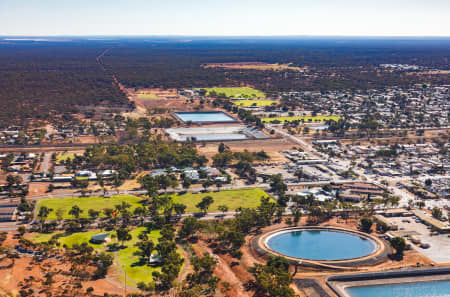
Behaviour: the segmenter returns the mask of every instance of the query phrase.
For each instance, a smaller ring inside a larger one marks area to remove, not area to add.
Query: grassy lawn
[[[61,243],[61,249],[65,245],[70,248],[75,244],[80,244],[85,242],[94,248],[99,249],[104,247],[103,244],[93,244],[89,242],[91,236],[100,233],[106,233],[106,231],[92,231],[88,232],[83,232],[68,234],[61,237],[57,240]],[[53,235],[58,233],[47,234],[37,233],[32,236],[31,240],[38,243],[43,242],[50,240]],[[110,232],[111,234],[114,232]]]
[[[156,94],[150,93],[144,93],[142,94],[138,94],[137,97],[141,99],[160,99]]]
[[[117,256],[120,264],[126,273],[128,278],[129,278],[136,282],[145,282],[147,283],[152,280],[152,272],[155,271],[160,270],[160,267],[153,267],[145,265],[143,266],[138,266],[139,257],[133,254],[138,250],[134,245],[138,240],[138,235],[146,228],[142,228],[144,227],[135,229],[130,233],[132,236],[132,240],[125,243],[125,245],[128,247],[119,251]],[[156,230],[149,233],[149,238],[156,246],[157,241],[160,236],[160,230]]]
[[[307,123],[309,122],[313,123],[318,122],[323,122],[329,120],[337,121],[341,118],[337,116],[294,116],[290,117],[280,117],[266,118],[262,118],[263,123],[269,123],[277,120],[282,123],[287,122],[291,122],[297,120],[304,120],[306,124]]]
[[[209,196],[213,197],[214,203],[209,207],[208,211],[218,211],[218,205],[227,205],[230,211],[232,211],[240,207],[247,208],[256,208],[260,203],[261,198],[270,196],[265,191],[259,188],[255,188],[253,189],[225,190],[217,192],[199,193],[188,193],[180,195],[176,194],[172,195],[173,202],[185,204],[187,206],[186,213],[198,212],[200,211],[195,205],[199,203],[204,197]]]
[[[61,198],[63,199],[56,198],[46,199],[38,201],[38,209],[44,206],[53,209],[47,218],[47,220],[56,220],[56,210],[61,208],[63,211],[63,219],[69,219],[74,218],[68,214],[72,206],[76,205],[83,211],[80,216],[87,218],[89,209],[93,209],[99,211],[103,210],[105,208],[113,208],[117,205],[122,203],[123,201],[129,203],[131,206],[130,210],[133,211],[136,207],[141,206],[139,202],[143,199],[133,196],[115,196],[108,198],[99,197],[79,198]],[[99,215],[103,217],[103,214]]]
[[[127,277],[137,283],[142,281],[147,283],[152,280],[152,272],[160,269],[160,267],[142,266],[137,265],[140,257],[133,255],[138,249],[134,246],[138,241],[138,235],[145,230],[144,226],[131,231],[132,239],[124,243],[127,247],[117,252],[117,256],[120,265],[127,275]],[[95,231],[75,233],[59,238],[59,242],[61,243],[61,249],[64,244],[70,248],[75,243],[80,244],[85,242],[94,248],[99,249],[104,249],[104,244],[92,244],[88,242],[92,235],[106,232],[97,230]],[[40,234],[38,233],[32,236],[31,240],[35,242],[42,242],[47,241],[56,233],[50,234]],[[160,236],[160,230],[154,230],[148,235],[150,240],[156,245],[157,241]],[[117,239],[113,239],[112,242],[117,242]],[[116,232],[112,231],[110,237]],[[123,282],[123,275],[120,280]],[[117,266],[119,264],[115,263],[113,264]]]
[[[75,157],[75,153],[70,153],[66,152],[64,153],[60,153],[56,155],[56,162],[59,163],[65,162],[68,159],[74,159]]]
[[[236,100],[238,101],[233,101],[234,105],[242,106],[246,107],[253,106],[269,106],[274,104],[278,104],[278,101],[272,100]]]
[[[207,89],[207,95],[211,94],[209,93],[213,91],[215,91],[218,95],[219,93],[223,93],[228,97],[242,97],[246,96],[250,97],[265,98],[266,94],[261,91],[252,88],[246,87],[231,87],[229,88],[205,88],[206,91]]]

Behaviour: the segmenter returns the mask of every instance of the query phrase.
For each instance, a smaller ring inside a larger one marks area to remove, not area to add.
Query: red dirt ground
[[[31,257],[24,256],[14,260],[14,264],[9,266],[11,260],[7,259],[0,261],[0,296],[8,296],[8,294],[18,294],[19,283],[31,277],[35,279],[28,288],[34,289],[36,296],[45,296],[46,291],[56,292],[67,285],[73,284],[74,280],[68,276],[60,273],[55,273],[53,278],[54,282],[49,289],[45,288],[41,282],[44,278],[45,274],[50,271],[67,271],[70,265],[61,260],[49,259],[39,262],[34,261]],[[73,295],[66,295],[76,297],[83,296],[88,287],[94,287],[94,294],[101,295],[105,293],[112,294],[123,294],[123,289],[119,284],[111,282],[107,278],[94,281],[83,281],[83,287],[76,292],[69,292]],[[2,246],[5,247],[11,247],[18,244],[18,240],[14,237],[15,232],[9,232],[7,238]]]

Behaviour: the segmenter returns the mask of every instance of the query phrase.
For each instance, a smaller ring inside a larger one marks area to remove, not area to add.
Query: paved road
[[[50,152],[46,152],[44,155],[42,163],[40,168],[40,172],[44,173],[48,173],[49,172],[49,168],[51,160],[51,158],[52,154]]]
[[[269,128],[274,130],[279,134],[301,145],[302,149],[303,149],[307,152],[319,158],[321,157],[321,154],[309,144],[300,138],[289,134],[290,133],[285,132],[277,127],[276,126],[267,124],[267,125]]]

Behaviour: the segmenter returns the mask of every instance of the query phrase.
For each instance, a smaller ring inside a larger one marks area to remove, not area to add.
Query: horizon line
[[[227,38],[265,38],[282,37],[284,38],[289,37],[293,38],[298,37],[346,37],[369,38],[450,38],[450,35],[378,35],[349,35],[341,34],[343,35],[335,34],[298,34],[300,35],[293,34],[289,34],[285,35],[281,34],[265,35],[218,35],[207,35],[199,34],[201,35],[189,34],[69,34],[65,35],[59,34],[37,35],[15,34],[0,34],[0,38],[17,37],[193,37],[200,38],[198,37],[220,38],[220,37]]]

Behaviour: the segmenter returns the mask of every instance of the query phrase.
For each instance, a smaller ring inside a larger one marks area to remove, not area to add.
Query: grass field
[[[73,159],[75,158],[75,154],[74,153],[70,153],[66,152],[64,153],[60,153],[56,155],[56,162],[59,163],[65,162],[68,159]]]
[[[274,121],[278,121],[282,123],[287,122],[291,122],[297,120],[301,121],[302,120],[307,123],[310,122],[314,123],[317,122],[323,122],[329,120],[337,121],[341,118],[337,116],[294,116],[290,117],[280,117],[266,118],[262,118],[263,123],[269,123]]]
[[[261,98],[265,98],[266,94],[261,91],[248,87],[231,87],[229,88],[205,88],[206,91],[207,89],[207,95],[211,94],[209,93],[213,91],[214,91],[218,94],[223,93],[225,94],[225,96],[230,98],[233,97],[239,98],[240,97],[248,97],[255,98],[253,97]]]
[[[147,283],[152,280],[152,272],[155,271],[160,270],[160,267],[153,267],[145,265],[141,266],[136,265],[138,262],[139,256],[133,255],[138,249],[134,246],[138,241],[138,235],[146,228],[137,228],[130,232],[132,236],[132,240],[125,243],[128,248],[120,250],[117,254],[118,259],[120,264],[125,271],[127,275],[127,277],[131,279],[136,282],[145,282]],[[157,241],[160,236],[160,230],[156,230],[149,233],[149,238],[156,246]]]
[[[47,218],[47,220],[56,220],[56,209],[63,209],[63,219],[71,219],[72,217],[68,213],[72,206],[77,205],[83,211],[80,216],[81,217],[88,218],[88,210],[92,209],[100,211],[105,208],[113,208],[124,201],[131,205],[131,211],[133,211],[137,206],[141,206],[139,202],[143,199],[133,196],[115,196],[108,198],[99,197],[79,198],[62,198],[64,199],[55,198],[40,200],[38,203],[38,209],[44,206],[53,209]]]
[[[274,104],[278,104],[278,101],[272,100],[236,100],[238,101],[233,101],[233,104],[240,106],[248,107],[249,106],[269,106]]]
[[[253,189],[225,190],[217,192],[199,193],[186,193],[181,195],[175,194],[171,196],[174,203],[181,203],[187,205],[186,213],[198,212],[200,211],[195,205],[199,203],[204,197],[209,196],[213,197],[214,203],[209,207],[208,211],[218,211],[218,205],[227,205],[230,211],[235,210],[240,207],[247,208],[256,208],[260,203],[261,197],[268,197],[269,195],[260,188],[255,188]]]
[[[77,233],[67,234],[59,238],[58,241],[61,245],[61,249],[65,245],[70,248],[75,244],[80,244],[85,242],[94,248],[98,249],[104,247],[103,244],[93,244],[89,242],[92,235],[100,233],[105,233],[101,231],[91,231],[89,232],[81,232]],[[46,234],[38,233],[34,235],[31,240],[38,243],[45,242],[51,239],[51,237],[58,233]]]
[[[160,99],[156,94],[150,93],[142,93],[137,95],[137,97],[140,99]]]
[[[130,233],[133,238],[129,241],[125,242],[126,248],[122,249],[117,252],[117,257],[119,261],[119,264],[126,273],[128,278],[129,278],[137,283],[142,281],[147,283],[152,280],[152,272],[155,271],[160,270],[160,267],[153,267],[145,265],[143,266],[135,265],[138,263],[139,257],[133,254],[138,250],[134,245],[138,242],[138,235],[146,229],[143,227],[134,229]],[[65,245],[70,248],[75,244],[87,243],[95,249],[104,250],[106,249],[103,244],[93,244],[88,241],[92,235],[105,232],[97,230],[98,231],[83,232],[70,234],[59,238],[58,240],[61,244],[61,248]],[[50,234],[39,234],[39,233],[32,236],[31,240],[38,243],[47,241],[56,233]],[[160,230],[153,230],[148,236],[151,241],[156,245],[157,241],[160,236]],[[116,232],[113,230],[109,238]],[[113,242],[117,242],[117,238],[111,241]],[[114,265],[118,265],[116,262]],[[119,281],[123,281],[123,277],[122,279]]]

